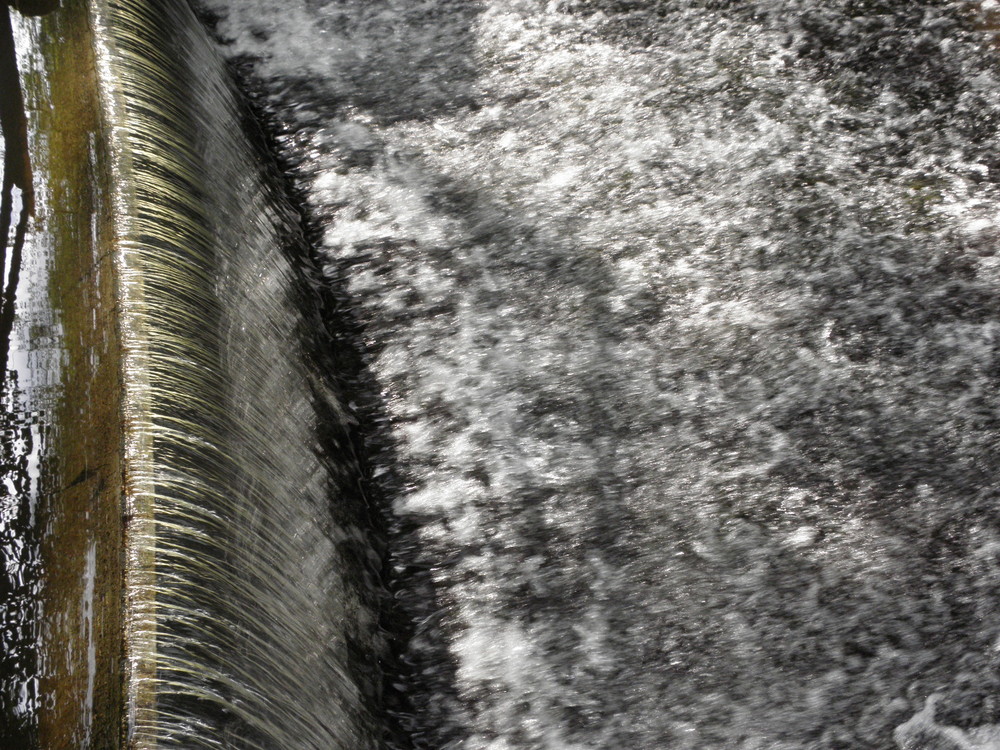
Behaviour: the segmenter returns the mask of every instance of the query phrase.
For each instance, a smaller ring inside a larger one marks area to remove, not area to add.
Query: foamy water
[[[479,749],[703,748],[778,749],[996,747],[1000,573],[998,513],[1000,326],[997,61],[975,3],[755,1],[726,10],[711,2],[460,2],[208,0],[216,34],[277,121],[279,146],[314,219],[326,279],[357,319],[364,364],[354,406],[368,430],[373,489],[391,511],[397,598],[412,627],[403,650],[403,722],[417,747]]]

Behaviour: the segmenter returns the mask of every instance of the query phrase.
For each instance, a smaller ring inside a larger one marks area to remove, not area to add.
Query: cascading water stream
[[[378,565],[345,415],[326,370],[320,303],[310,300],[300,232],[251,121],[200,25],[184,2],[70,2],[44,19],[15,18],[25,65],[26,107],[44,201],[28,246],[46,271],[31,282],[31,293],[59,324],[50,325],[64,368],[41,373],[52,380],[46,416],[60,443],[41,462],[36,585],[28,615],[37,641],[35,674],[6,676],[5,689],[32,684],[39,696],[30,704],[4,706],[17,716],[23,739],[44,747],[376,748],[383,728],[376,715],[379,689]],[[78,304],[86,311],[85,337],[75,322]],[[85,194],[76,204],[58,193],[74,188]],[[77,139],[60,150],[57,143],[64,132]],[[59,268],[75,268],[64,285]],[[13,509],[28,497],[11,496]]]
[[[363,566],[372,563],[355,552],[367,542],[363,510],[350,489],[356,478],[340,406],[328,392],[318,362],[310,368],[304,342],[312,336],[293,296],[302,283],[281,253],[296,241],[294,225],[278,193],[269,191],[265,167],[235,125],[244,116],[218,63],[187,8],[181,3],[111,4],[99,15],[98,37],[108,41],[102,62],[121,185],[120,258],[126,419],[135,428],[126,437],[127,474],[135,484],[128,550],[153,559],[133,562],[134,577],[126,584],[126,647],[133,646],[131,735],[141,745],[362,748],[374,745],[379,731],[369,705],[378,687],[371,674],[379,648]],[[327,446],[320,443],[320,429],[334,430]],[[183,99],[176,96],[176,81],[186,81]],[[340,439],[340,454],[325,452]],[[317,408],[329,419],[318,425]]]

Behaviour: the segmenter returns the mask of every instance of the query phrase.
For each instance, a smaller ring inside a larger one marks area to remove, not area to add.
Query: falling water
[[[364,748],[374,746],[378,731],[370,706],[378,685],[371,668],[378,651],[371,595],[363,571],[379,563],[370,550],[343,413],[322,374],[321,363],[308,361],[318,319],[300,312],[296,296],[305,281],[287,257],[299,248],[293,216],[268,181],[267,167],[237,124],[247,119],[204,34],[183,2],[113,3],[98,6],[97,25],[102,82],[115,157],[120,254],[117,260],[124,356],[129,577],[126,588],[126,644],[130,666],[129,740],[141,746]]]
[[[48,471],[57,490],[47,502],[37,564],[37,613],[26,607],[40,653],[37,677],[11,680],[38,686],[41,698],[23,709],[41,747],[157,747],[374,748],[382,729],[373,714],[380,688],[375,576],[381,560],[370,542],[369,514],[359,493],[348,422],[326,373],[321,299],[311,300],[301,237],[254,127],[202,29],[184,2],[74,2],[43,19],[17,19],[22,46],[38,50],[25,73],[31,127],[48,197],[34,227],[51,268],[76,267],[71,286],[42,281],[67,367],[45,373],[61,388],[53,398],[63,439]],[[88,200],[76,205],[55,194],[69,183],[87,185]],[[66,321],[82,298],[88,325]],[[84,470],[72,475],[75,454],[83,455]],[[59,152],[61,138],[77,141]]]

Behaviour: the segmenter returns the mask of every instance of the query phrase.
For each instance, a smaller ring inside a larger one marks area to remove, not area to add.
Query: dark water
[[[28,129],[10,20],[5,7],[0,14],[0,124],[2,128],[3,173],[0,205],[0,268],[4,286],[0,299],[0,413],[0,475],[0,622],[0,735],[14,745],[29,747],[36,735],[35,715],[39,704],[37,635],[38,631],[40,544],[39,496],[42,491],[40,463],[47,450],[47,423],[44,410],[44,381],[52,372],[43,349],[26,337],[25,316],[38,332],[53,327],[50,312],[37,305],[39,278],[31,278],[34,299],[21,290],[21,324],[15,332],[15,311],[28,231],[34,209],[34,191],[28,147]]]

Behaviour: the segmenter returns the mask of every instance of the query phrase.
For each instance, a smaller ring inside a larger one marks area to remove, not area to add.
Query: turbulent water
[[[206,0],[203,9],[221,45],[274,120],[280,151],[307,204],[329,287],[352,313],[361,357],[353,406],[367,426],[371,488],[389,508],[398,620],[405,623],[397,717],[416,747],[473,750],[638,748],[776,750],[995,748],[1000,711],[1000,255],[999,68],[990,22],[997,3],[891,0],[616,1],[612,0]]]

